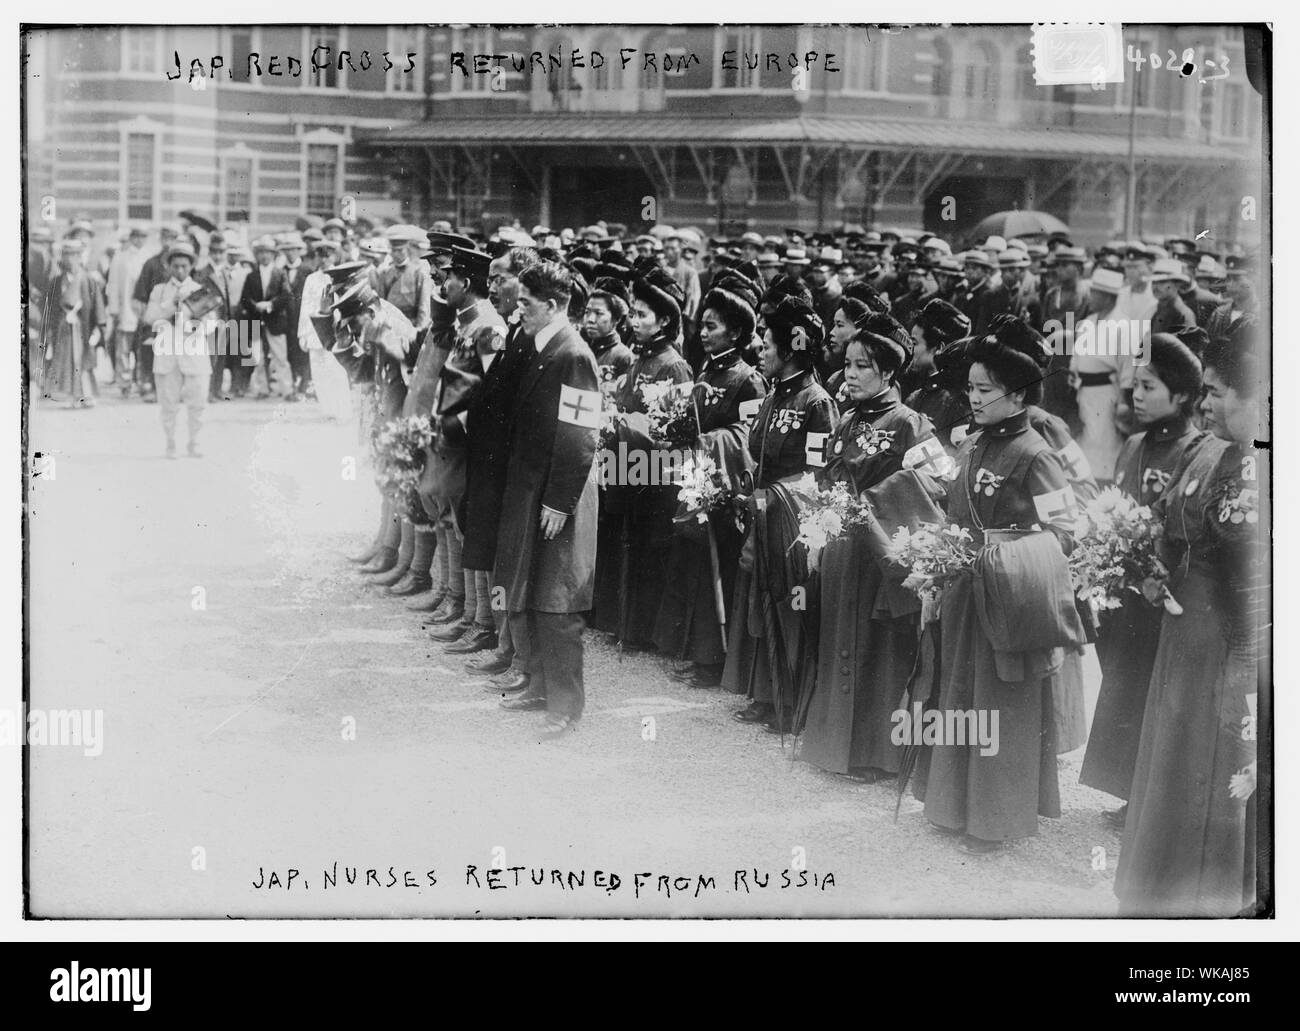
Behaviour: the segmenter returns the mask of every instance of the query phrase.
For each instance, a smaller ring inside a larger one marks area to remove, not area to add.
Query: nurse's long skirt
[[[993,652],[978,618],[970,575],[957,576],[943,596],[940,625],[942,635],[939,709],[977,711],[991,728],[993,713],[997,715],[996,754],[982,755],[978,744],[938,744],[924,748],[918,760],[914,792],[925,804],[925,815],[935,825],[993,842],[1035,836],[1038,816],[1059,817],[1060,810],[1052,676],[1013,682],[998,679]]]

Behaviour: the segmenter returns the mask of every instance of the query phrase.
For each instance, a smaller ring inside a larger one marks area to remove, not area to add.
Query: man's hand
[[[567,520],[567,514],[542,506],[540,518],[540,526],[545,540],[553,540],[560,534]]]

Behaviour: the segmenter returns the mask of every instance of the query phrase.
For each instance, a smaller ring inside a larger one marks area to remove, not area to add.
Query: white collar
[[[561,313],[557,313],[554,318],[535,335],[534,342],[535,348],[538,353],[542,352],[550,341],[567,323],[567,318]]]

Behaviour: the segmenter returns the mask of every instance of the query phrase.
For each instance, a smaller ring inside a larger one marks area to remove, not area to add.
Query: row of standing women
[[[1163,518],[1168,588],[1184,609],[1173,616],[1136,595],[1093,632],[1066,570],[1080,507],[1099,488],[1063,422],[1037,406],[1051,355],[1042,337],[1016,318],[1002,316],[984,336],[969,337],[966,317],[944,301],[929,301],[909,335],[865,283],[845,292],[829,330],[799,291],[768,291],[734,270],[716,278],[702,305],[700,340],[708,358],[690,390],[700,433],[693,445],[724,469],[744,501],[743,519],[728,507],[709,515],[711,542],[680,512],[674,486],[605,486],[593,622],[629,647],[651,647],[687,662],[672,675],[695,687],[721,686],[748,699],[737,720],[798,737],[798,757],[828,771],[871,781],[916,769],[912,785],[930,823],[976,854],[1037,833],[1038,817],[1060,815],[1057,756],[1086,743],[1081,654],[1094,636],[1104,675],[1081,780],[1126,801],[1116,891],[1124,914],[1234,914],[1253,901],[1253,799],[1233,776],[1254,774],[1253,718],[1265,588],[1258,551],[1264,456],[1256,452],[1258,380],[1250,318],[1197,353],[1175,335],[1155,334],[1134,382],[1133,409],[1141,430],[1124,443],[1114,482]],[[656,447],[645,421],[647,383],[689,383],[692,372],[674,346],[681,312],[670,281],[650,271],[634,281],[625,302],[636,339],[627,371],[608,376],[607,393],[620,412],[609,445],[648,453]],[[933,621],[883,552],[894,530],[924,522],[953,523],[970,533],[979,558],[948,587]],[[870,503],[875,522],[828,543],[814,572],[795,540],[810,487],[842,483]],[[916,695],[942,713],[997,714],[995,748],[943,740],[913,753],[894,734],[901,705]],[[618,297],[617,283],[591,298]],[[758,371],[744,359],[757,349]]]

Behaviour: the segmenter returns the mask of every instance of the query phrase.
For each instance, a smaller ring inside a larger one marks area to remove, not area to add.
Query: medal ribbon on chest
[[[787,408],[778,411],[774,420],[773,429],[777,432],[782,434],[796,430],[802,427],[805,419],[805,413],[801,411]]]
[[[1257,489],[1237,488],[1233,485],[1220,500],[1219,509],[1219,521],[1235,524],[1247,523],[1254,524],[1258,522],[1258,497],[1259,493]]]
[[[726,389],[706,384],[700,384],[702,402],[704,407],[711,407],[721,403],[726,393]]]
[[[1171,473],[1153,467],[1149,467],[1143,470],[1142,481],[1143,487],[1156,494],[1161,494],[1168,486],[1171,480]]]
[[[983,467],[977,471],[974,483],[976,493],[981,493],[990,498],[1001,487],[1006,477],[997,475]]]
[[[874,456],[891,449],[896,431],[878,429],[873,427],[864,429],[857,434],[856,441],[860,449],[868,456]]]

